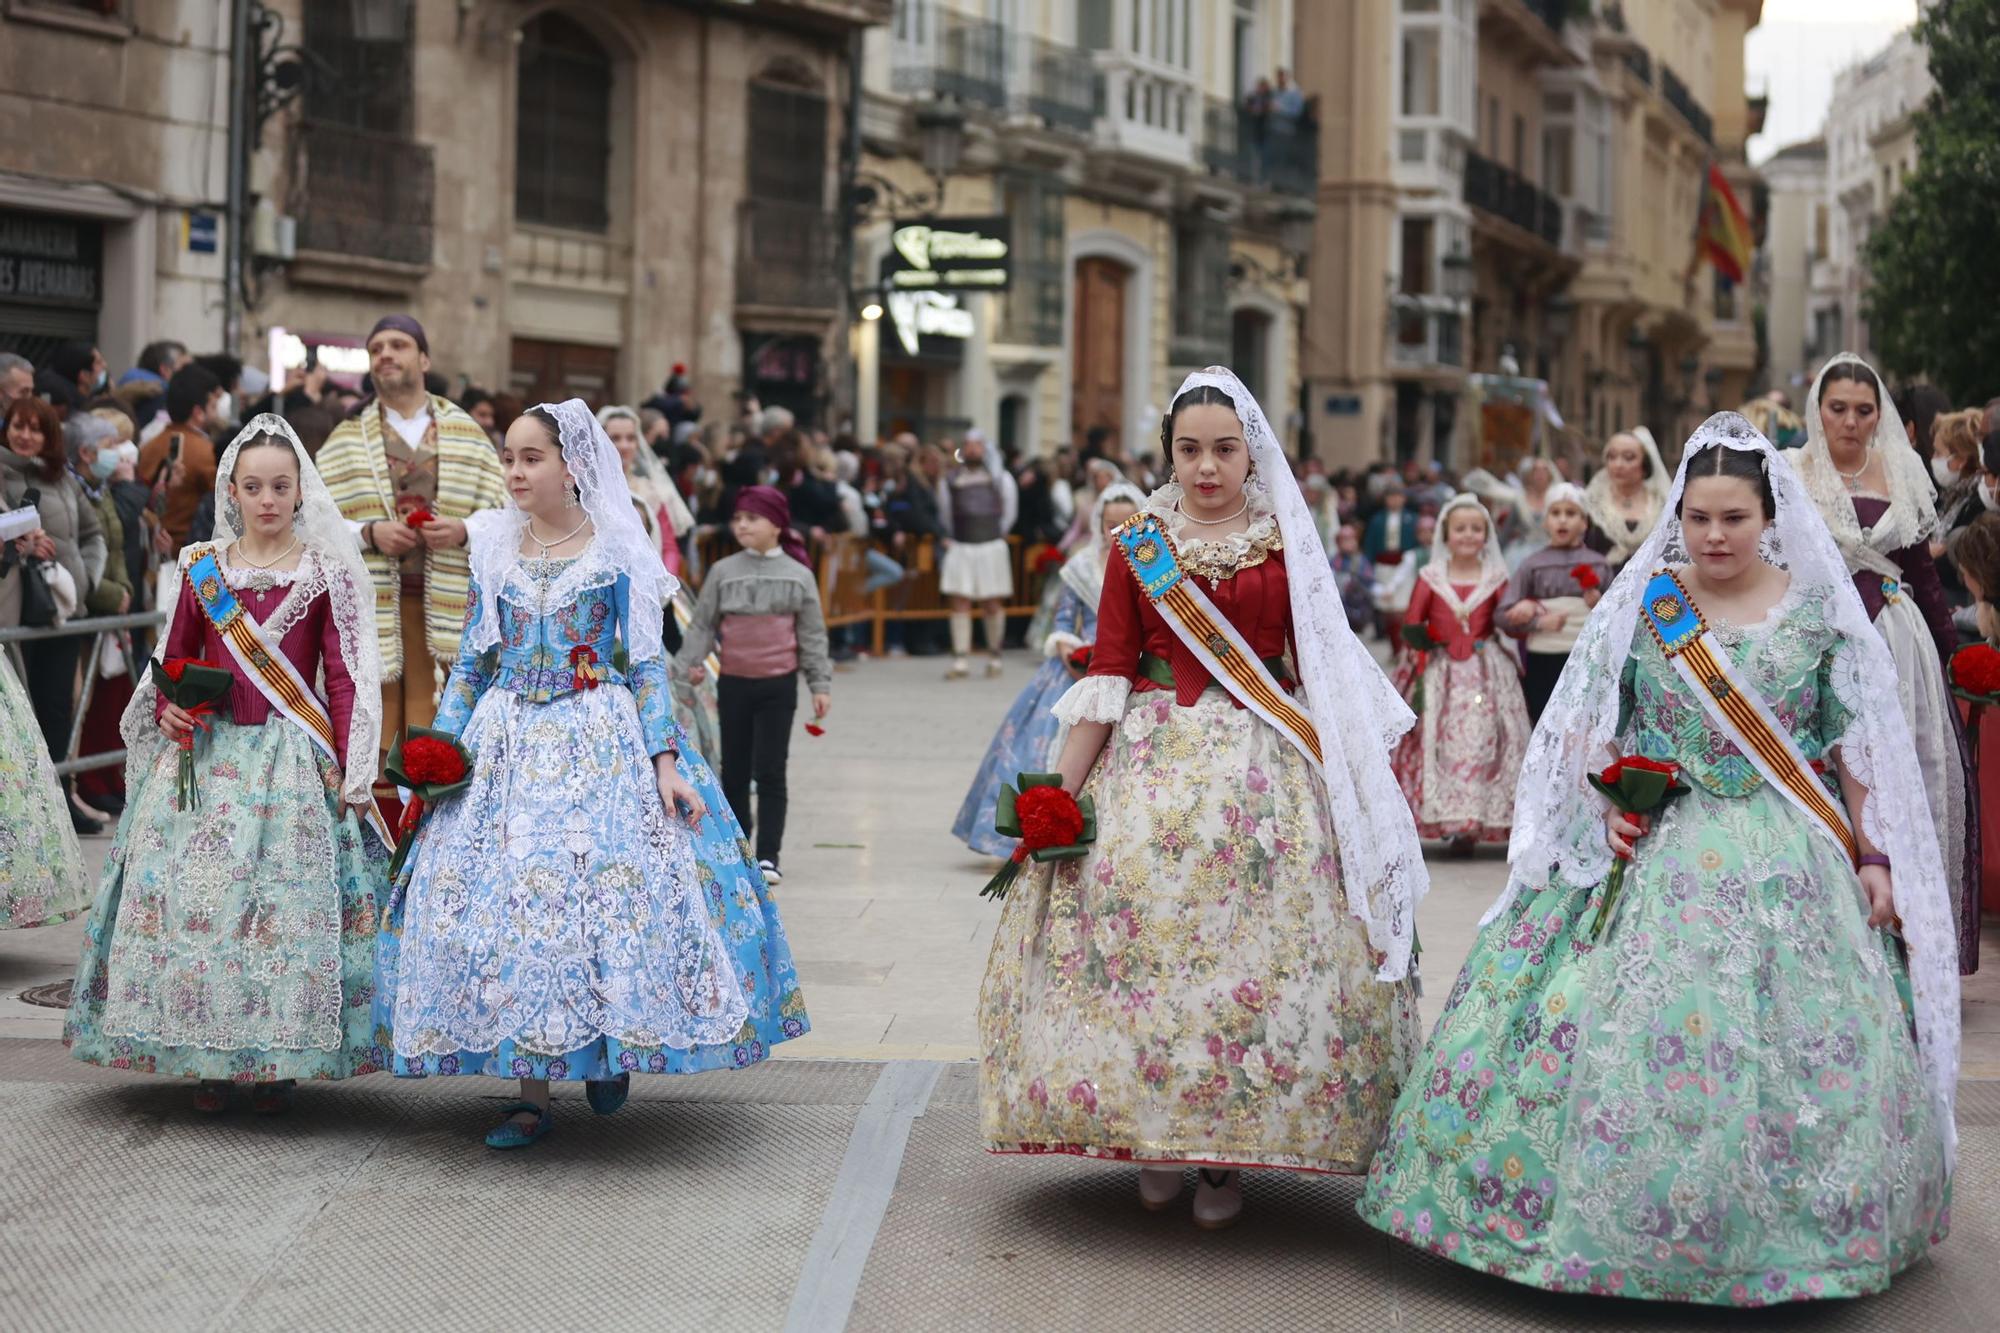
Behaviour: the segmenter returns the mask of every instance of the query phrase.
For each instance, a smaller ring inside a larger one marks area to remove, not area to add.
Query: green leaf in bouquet
[[[1021,835],[1017,811],[1018,792],[1012,785],[1003,784],[996,805],[995,832],[1000,836],[1018,839]]]
[[[1437,645],[1427,626],[1421,623],[1405,624],[1402,630],[1402,639],[1405,645],[1418,651],[1428,652],[1434,650]]]

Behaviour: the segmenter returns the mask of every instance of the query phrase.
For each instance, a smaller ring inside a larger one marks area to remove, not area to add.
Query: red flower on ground
[[[1585,592],[1601,587],[1601,578],[1590,564],[1579,563],[1570,569],[1569,574]]]
[[[810,736],[819,737],[825,735],[825,728],[815,723],[808,722],[804,725],[804,729]]]
[[[450,785],[462,780],[466,773],[464,762],[458,751],[448,743],[432,737],[419,736],[408,740],[402,748],[403,772],[414,784],[429,784]]]
[[[1953,683],[1968,694],[1984,696],[2000,694],[2000,651],[1987,644],[1976,644],[1960,651],[1953,656],[1950,664]]]
[[[1016,810],[1022,832],[1021,845],[1030,852],[1045,848],[1070,846],[1080,839],[1084,830],[1084,818],[1074,797],[1059,787],[1039,786],[1022,791],[1017,799]]]

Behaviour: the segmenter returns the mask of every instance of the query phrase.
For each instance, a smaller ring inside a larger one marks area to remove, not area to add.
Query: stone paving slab
[[[1222,1234],[1199,1233],[1181,1208],[1150,1215],[1136,1207],[1134,1168],[1065,1158],[996,1158],[977,1149],[976,1068],[800,1060],[682,1079],[642,1079],[617,1117],[592,1117],[578,1094],[558,1095],[556,1132],[534,1150],[496,1155],[477,1141],[512,1086],[496,1080],[361,1081],[303,1087],[289,1117],[203,1119],[187,1108],[188,1084],[90,1069],[45,1040],[0,1042],[0,1322],[9,1333],[296,1328],[469,1330],[578,1323],[601,1329],[1173,1330],[1848,1329],[1984,1330],[2000,1293],[2000,1083],[1965,1083],[1953,1237],[1881,1298],[1767,1312],[1699,1310],[1549,1295],[1486,1278],[1390,1242],[1353,1216],[1357,1180],[1266,1172],[1250,1177],[1244,1221]],[[921,1104],[901,1108],[907,1143],[868,1117],[887,1085],[922,1086]]]

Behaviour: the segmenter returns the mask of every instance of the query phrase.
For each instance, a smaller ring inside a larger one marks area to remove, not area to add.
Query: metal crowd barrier
[[[111,616],[87,617],[69,620],[59,626],[0,628],[0,647],[8,652],[17,676],[25,681],[25,670],[18,644],[90,634],[91,643],[81,662],[82,684],[73,713],[66,753],[70,757],[54,765],[58,774],[64,776],[122,764],[126,755],[123,748],[94,755],[78,755],[82,729],[92,701],[105,646],[110,636],[121,631],[159,628],[166,620],[164,612],[154,611]]]

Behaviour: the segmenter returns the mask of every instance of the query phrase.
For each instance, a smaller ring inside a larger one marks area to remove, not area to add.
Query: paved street
[[[1132,1170],[1076,1161],[992,1159],[977,1151],[972,1009],[996,913],[975,891],[991,868],[946,833],[971,766],[1031,662],[1016,653],[1003,680],[943,684],[938,660],[874,662],[840,674],[826,737],[795,742],[792,819],[781,898],[816,1030],[756,1071],[641,1082],[618,1117],[596,1119],[577,1096],[558,1099],[558,1131],[531,1153],[494,1155],[477,1142],[509,1084],[467,1079],[401,1085],[381,1077],[304,1089],[290,1118],[200,1120],[187,1107],[187,1086],[87,1069],[62,1052],[59,1012],[16,997],[71,976],[81,926],[0,935],[0,1328],[17,1329],[495,1328],[583,1320],[611,1328],[1225,1328],[1979,1328],[2000,1295],[2000,1082],[2000,967],[1969,990],[1954,1238],[1884,1299],[1755,1317],[1535,1295],[1395,1247],[1353,1218],[1354,1182],[1263,1173],[1250,1179],[1244,1222],[1219,1236],[1195,1232],[1182,1210],[1151,1216],[1134,1207]],[[1490,852],[1473,861],[1441,861],[1421,918],[1433,1019],[1503,869]]]

